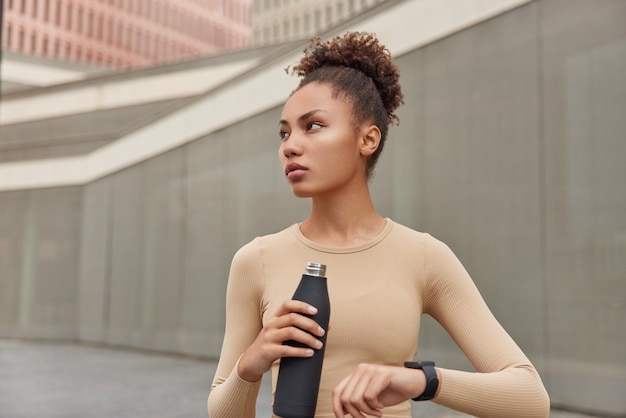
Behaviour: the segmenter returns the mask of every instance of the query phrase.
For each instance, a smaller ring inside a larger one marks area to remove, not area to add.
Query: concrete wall
[[[77,313],[80,255],[80,223],[82,208],[82,191],[80,186],[0,193],[0,336],[8,337],[77,339]]]
[[[626,327],[626,165],[620,161],[626,153],[624,109],[626,105],[626,5],[619,0],[539,0],[398,57],[406,103],[399,112],[401,126],[394,127],[371,188],[380,213],[416,229],[428,231],[449,244],[470,272],[494,313],[539,368],[555,405],[622,416],[626,413]],[[62,338],[207,356],[218,356],[224,324],[224,293],[230,261],[236,249],[255,236],[279,230],[307,215],[308,202],[292,197],[278,167],[276,125],[281,109],[276,106],[158,156],[82,186],[0,192],[0,336]],[[422,355],[450,367],[470,367],[449,337],[427,317],[419,344]]]
[[[82,225],[79,336],[82,340],[215,357],[219,355],[224,323],[224,294],[230,261],[235,251],[254,236],[278,229],[306,215],[306,202],[292,198],[281,175],[276,156],[278,141],[273,138],[279,111],[273,110],[267,114],[259,115],[141,164],[90,184],[84,187]]]

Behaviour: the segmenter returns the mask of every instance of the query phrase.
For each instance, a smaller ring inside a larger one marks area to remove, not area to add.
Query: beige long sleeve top
[[[386,226],[376,238],[367,243],[349,248],[334,248],[318,244],[306,238],[296,224],[276,234],[257,238],[241,248],[233,258],[227,292],[226,333],[219,362],[208,400],[210,418],[249,418],[255,416],[255,405],[260,383],[243,381],[237,374],[237,362],[241,355],[257,337],[263,326],[283,301],[292,297],[308,261],[327,265],[326,273],[331,305],[331,317],[316,413],[316,417],[333,417],[331,393],[334,387],[361,362],[400,366],[416,356],[421,314],[429,314],[443,326],[475,367],[476,372],[441,369],[440,391],[434,402],[479,417],[548,417],[549,399],[536,369],[491,313],[466,270],[448,247],[428,234],[417,232],[387,219]],[[384,417],[410,417],[410,401],[383,409]],[[272,367],[273,389],[276,384],[279,362]]]

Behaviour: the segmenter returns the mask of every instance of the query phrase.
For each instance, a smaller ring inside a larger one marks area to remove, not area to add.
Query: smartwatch
[[[415,401],[423,401],[430,400],[434,398],[437,391],[439,385],[439,381],[435,369],[435,362],[431,361],[419,361],[415,362],[405,362],[404,366],[408,368],[419,369],[423,370],[425,374],[426,378],[426,386],[424,392],[419,396],[412,399]]]

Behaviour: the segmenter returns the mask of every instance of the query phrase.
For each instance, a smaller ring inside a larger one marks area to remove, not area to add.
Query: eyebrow
[[[305,113],[299,117],[298,116],[298,121],[301,122],[307,119],[316,113],[321,112],[322,112],[326,113],[327,111],[323,109],[314,109],[310,111]],[[279,125],[289,125],[289,124],[286,120],[282,119],[279,121]]]

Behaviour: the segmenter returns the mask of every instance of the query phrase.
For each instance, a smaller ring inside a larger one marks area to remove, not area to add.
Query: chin
[[[308,198],[313,197],[313,194],[307,191],[292,189],[292,193],[295,194],[293,195],[299,198]]]
[[[323,184],[325,185],[320,184],[314,185],[310,184],[302,183],[295,182],[290,184],[293,195],[300,198],[304,198],[327,197],[337,193],[341,191],[340,188],[333,185]]]
[[[291,190],[294,196],[301,198],[308,198],[312,197],[316,194],[313,190],[303,187],[301,187],[297,184],[293,184],[291,188]]]

